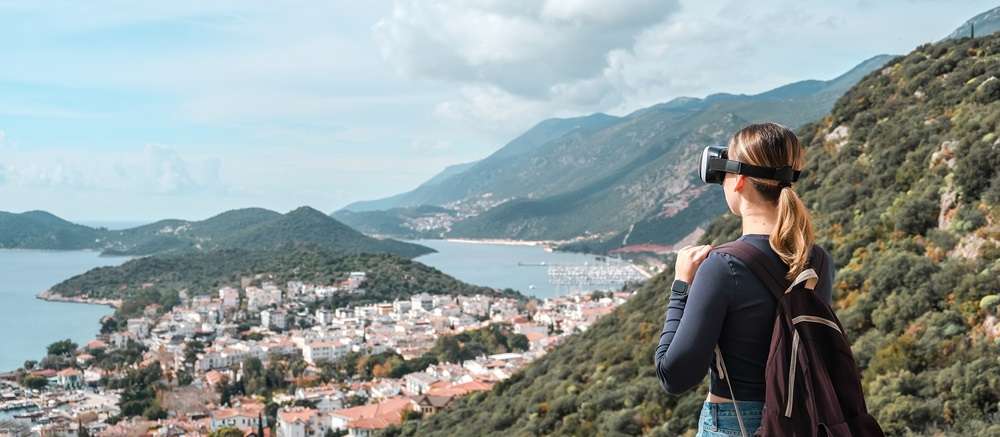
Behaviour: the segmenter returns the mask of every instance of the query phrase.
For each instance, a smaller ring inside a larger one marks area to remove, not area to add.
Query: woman
[[[680,394],[696,386],[710,368],[709,393],[701,411],[698,436],[741,435],[733,400],[735,395],[747,432],[752,434],[760,425],[763,407],[765,369],[777,304],[770,291],[739,259],[723,253],[711,252],[711,245],[681,248],[677,256],[674,282],[663,328],[655,356],[657,374],[664,389],[671,394]],[[722,183],[729,210],[742,218],[742,239],[789,267],[788,277],[793,278],[806,268],[814,237],[809,213],[789,183],[726,172]],[[793,132],[774,123],[748,125],[736,133],[729,142],[727,150],[728,159],[763,167],[776,168],[787,166],[800,171],[804,163],[804,151]],[[834,268],[829,254],[823,250],[827,268],[819,277],[815,290],[829,305]],[[718,344],[733,387],[720,378],[714,352]]]

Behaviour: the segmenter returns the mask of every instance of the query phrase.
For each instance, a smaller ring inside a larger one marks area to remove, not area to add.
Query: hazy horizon
[[[612,3],[592,1],[499,2],[389,0],[360,3],[174,2],[162,5],[112,1],[85,5],[68,2],[0,2],[0,41],[5,41],[6,66],[0,74],[0,211],[44,210],[76,222],[147,222],[165,218],[202,219],[233,208],[263,207],[284,213],[304,204],[328,213],[355,201],[387,196],[411,189],[449,165],[481,159],[542,119],[603,112],[618,115],[681,96],[701,97],[718,92],[753,94],[799,80],[833,78],[875,54],[906,54],[921,43],[939,40],[971,17],[996,5],[988,2],[907,1],[802,4],[786,0],[763,3],[634,0]]]

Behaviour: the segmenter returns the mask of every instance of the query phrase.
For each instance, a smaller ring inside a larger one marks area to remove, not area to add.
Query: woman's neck
[[[764,211],[758,210],[748,210],[741,213],[742,221],[742,235],[753,234],[762,234],[769,235],[772,233],[777,221],[777,210]]]

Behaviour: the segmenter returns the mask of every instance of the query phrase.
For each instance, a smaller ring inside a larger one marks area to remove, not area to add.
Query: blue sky
[[[284,211],[306,204],[328,212],[354,201],[393,194],[410,189],[448,165],[482,158],[541,119],[602,111],[619,115],[679,96],[702,96],[716,92],[758,92],[796,80],[833,78],[864,59],[880,53],[905,53],[921,43],[939,39],[972,16],[996,5],[986,1],[874,0],[856,2],[635,0],[477,0],[311,1],[29,2],[0,0],[0,173],[0,211],[43,209],[74,220],[145,220],[169,217],[200,219],[231,208],[258,206]]]

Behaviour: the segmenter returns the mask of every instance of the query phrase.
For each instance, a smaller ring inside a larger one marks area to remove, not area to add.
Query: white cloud
[[[185,159],[173,148],[157,145],[147,145],[139,152],[99,152],[89,153],[72,150],[18,150],[5,154],[0,163],[0,171],[8,183],[22,188],[79,191],[124,192],[137,194],[180,195],[208,192],[224,192],[230,188],[222,181],[220,160],[213,158],[194,160]]]
[[[188,193],[202,191],[214,191],[224,188],[220,178],[220,163],[216,158],[193,163],[186,161],[173,149],[158,145],[148,145],[143,148],[142,165],[134,170],[141,170],[143,175],[140,179],[146,189],[156,193],[165,194]],[[128,168],[124,168],[123,174],[134,179],[135,173]]]
[[[867,58],[882,53],[904,53],[921,42],[935,39],[940,31],[928,30],[928,22],[939,28],[954,27],[926,12],[907,19],[886,20],[901,8],[900,2],[828,4],[806,4],[792,0],[775,0],[766,4],[733,0],[707,2],[699,0],[610,2],[597,0],[523,1],[395,0],[391,13],[381,19],[373,30],[383,58],[405,76],[454,83],[459,91],[438,104],[434,113],[441,118],[479,125],[488,130],[515,134],[542,118],[602,111],[621,114],[680,96],[701,96],[718,92],[755,93],[798,80],[832,78]],[[926,4],[925,8],[945,10],[947,4]]]
[[[591,0],[547,1],[522,0],[518,1],[396,0],[390,15],[380,20],[374,27],[375,38],[384,58],[406,76],[448,80],[469,84],[492,85],[512,94],[535,98],[551,97],[553,85],[594,77],[605,66],[607,54],[612,50],[630,46],[635,36],[647,26],[657,23],[676,10],[677,1],[632,0],[609,2]]]

